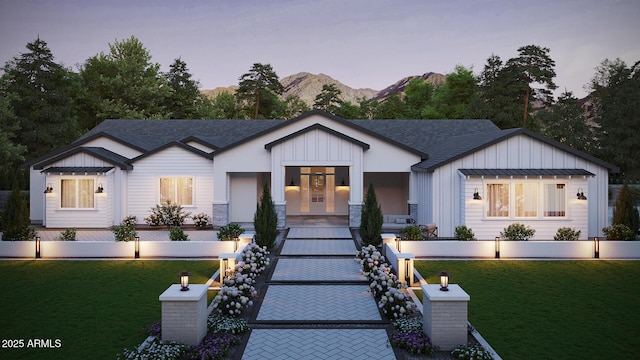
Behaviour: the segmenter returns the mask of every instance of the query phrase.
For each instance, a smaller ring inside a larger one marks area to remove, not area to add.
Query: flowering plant
[[[198,213],[191,218],[194,222],[195,227],[200,228],[207,226],[212,221],[210,217],[206,214],[202,213]]]
[[[378,268],[379,265],[387,261],[382,255],[376,247],[372,245],[369,245],[364,247],[356,253],[356,259],[362,266],[361,270],[364,275],[368,276],[370,272]]]
[[[209,333],[202,341],[199,345],[192,346],[182,358],[182,359],[205,360],[217,360],[226,358],[229,353],[230,347],[239,343],[239,340],[237,336],[225,333]]]
[[[242,295],[248,298],[251,298],[257,295],[257,292],[253,284],[255,282],[254,278],[250,277],[249,274],[239,271],[235,271],[227,275],[224,280],[224,285],[230,287],[234,287],[238,289]],[[241,262],[236,266],[236,269],[245,265]]]
[[[424,332],[420,331],[421,332],[403,332],[396,334],[392,335],[391,344],[400,348],[405,349],[411,354],[420,355],[422,354],[431,355],[435,349],[427,336]]]
[[[243,258],[244,262],[243,271],[249,272],[251,277],[254,278],[261,274],[270,263],[270,260],[268,256],[270,254],[266,247],[261,247],[254,243],[251,243],[246,246],[243,252]]]
[[[423,332],[423,325],[422,320],[416,317],[403,317],[405,318],[400,318],[393,321],[393,325],[396,330],[403,333],[414,332]]]
[[[456,359],[467,360],[492,360],[493,358],[490,352],[485,349],[481,346],[477,345],[473,346],[460,345],[454,349],[451,353]]]
[[[224,316],[225,315],[209,315],[207,321],[207,325],[210,332],[219,333],[228,333],[237,335],[242,334],[249,330],[248,324],[245,320],[237,318]]]
[[[125,349],[122,354],[117,354],[116,359],[138,360],[149,359],[178,359],[182,357],[186,349],[186,347],[182,344],[174,342],[162,342],[156,337],[149,345],[144,348],[139,350],[136,348]]]
[[[381,296],[378,302],[378,306],[387,317],[391,319],[395,319],[407,316],[414,308],[414,304],[399,288],[391,288]]]
[[[237,287],[224,285],[220,289],[220,290],[213,300],[213,311],[215,311],[219,314],[235,317],[240,315],[245,308],[253,304],[249,297],[243,295],[243,293]]]

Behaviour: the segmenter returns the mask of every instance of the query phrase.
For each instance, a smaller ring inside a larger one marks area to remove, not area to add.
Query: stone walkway
[[[360,265],[354,261],[356,246],[348,228],[299,227],[290,229],[286,238],[275,255],[275,268],[266,281],[263,300],[257,302],[257,312],[249,321],[252,330],[242,355],[235,357],[244,360],[265,359],[397,359],[386,335],[389,321],[382,319],[373,296],[369,293],[366,278],[359,273]]]

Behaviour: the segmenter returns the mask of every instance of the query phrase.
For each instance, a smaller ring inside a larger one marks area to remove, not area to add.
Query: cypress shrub
[[[275,244],[278,233],[277,226],[277,215],[274,204],[271,197],[268,185],[265,183],[261,198],[254,215],[254,220],[255,238],[256,244],[262,247],[272,248]]]
[[[636,201],[632,195],[631,190],[627,183],[625,183],[620,192],[616,201],[612,221],[612,225],[620,224],[625,225],[635,234],[637,235],[640,224],[640,220],[638,211],[635,205]]]
[[[359,231],[363,244],[370,245],[379,246],[382,241],[381,235],[383,220],[382,212],[377,200],[373,184],[370,183],[366,196],[361,215],[361,223]]]
[[[35,231],[30,226],[29,211],[27,201],[17,186],[16,185],[11,193],[4,213],[2,218],[3,240],[31,240],[35,235]]]

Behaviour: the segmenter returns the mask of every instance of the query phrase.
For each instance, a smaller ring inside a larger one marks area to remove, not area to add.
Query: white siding
[[[482,226],[476,224],[476,229],[468,223],[476,219],[483,213],[474,206],[470,206],[466,201],[472,197],[474,186],[469,179],[464,185],[457,170],[465,168],[474,169],[514,168],[565,169],[584,169],[596,175],[585,180],[573,178],[569,183],[570,192],[578,189],[578,183],[584,190],[588,203],[587,207],[572,203],[573,199],[569,196],[572,214],[570,224],[556,220],[538,220],[533,228],[540,229],[536,234],[536,239],[548,238],[552,228],[551,239],[558,227],[567,226],[583,229],[582,236],[601,236],[601,228],[607,225],[608,169],[525,135],[518,135],[439,167],[431,174],[421,175],[421,193],[420,221],[429,221],[429,197],[432,197],[434,210],[432,222],[438,223],[440,237],[454,237],[454,227],[466,223],[477,233],[491,238],[505,227],[500,222],[492,221],[484,222]],[[588,218],[588,225],[578,218],[583,214]],[[462,203],[466,205],[466,210],[462,211]],[[423,209],[428,213],[423,215]]]
[[[212,164],[211,160],[205,158],[178,147],[171,147],[133,163],[134,169],[127,175],[127,206],[125,215],[136,215],[139,223],[144,223],[144,218],[150,214],[150,209],[159,203],[159,178],[164,177],[192,177],[194,182],[194,206],[183,207],[185,211],[194,214],[202,212],[211,216],[211,212],[213,200],[213,187]],[[193,221],[189,218],[185,223],[189,225]]]
[[[230,198],[232,199],[229,210],[230,214],[229,222],[248,222],[252,223],[254,214],[256,209],[256,199],[262,194],[258,194],[257,173],[232,173],[230,176]]]

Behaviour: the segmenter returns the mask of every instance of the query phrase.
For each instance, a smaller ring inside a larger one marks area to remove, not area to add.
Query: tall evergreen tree
[[[28,205],[25,197],[16,186],[11,193],[5,210],[2,219],[2,224],[3,235],[2,240],[31,240],[32,234],[33,233],[30,227],[30,221]]]
[[[172,119],[196,119],[201,117],[202,111],[198,106],[202,104],[200,101],[199,83],[192,79],[192,75],[190,74],[186,63],[178,57],[170,66],[169,72],[165,74],[168,84],[172,91],[168,96],[166,103],[166,111]]]
[[[618,166],[624,178],[631,180],[640,179],[640,157],[637,152],[640,147],[640,89],[640,61],[629,67],[625,62],[619,59],[611,61],[606,58],[596,70],[596,74],[591,81],[596,112],[595,122],[600,126],[596,129],[599,146],[598,156]]]
[[[266,183],[264,186],[262,195],[260,201],[257,206],[254,216],[255,242],[260,246],[265,246],[268,248],[272,248],[275,244],[278,233],[277,226],[277,215],[274,204],[271,197],[268,185]]]
[[[343,102],[340,96],[342,92],[337,88],[335,84],[324,84],[320,93],[317,94],[315,98],[313,107],[316,109],[322,110],[333,114],[337,114],[339,108]]]
[[[101,53],[88,59],[81,69],[81,76],[88,93],[83,97],[84,123],[85,128],[91,128],[107,118],[141,119],[168,118],[165,103],[172,91],[160,70],[160,64],[151,62],[151,54],[136,37],[132,36],[128,39],[109,44],[110,53],[106,54]]]
[[[622,224],[627,226],[636,236],[640,227],[640,219],[638,210],[636,207],[637,200],[632,195],[630,188],[626,182],[622,188],[616,200],[612,220],[612,224]]]
[[[254,63],[249,72],[242,75],[239,79],[239,87],[236,93],[237,99],[250,109],[253,118],[260,118],[258,117],[271,118],[276,117],[278,112],[280,103],[277,96],[282,94],[284,89],[277,75],[270,64],[266,64]]]
[[[15,116],[10,106],[10,97],[15,95],[11,94],[7,96],[0,97],[0,189],[11,189],[16,181],[16,168],[25,160],[24,156],[27,149],[26,146],[16,143],[16,135],[20,128]],[[25,184],[18,184],[22,187]]]
[[[381,232],[383,221],[383,215],[379,204],[378,204],[373,184],[370,184],[364,202],[361,215],[361,224],[359,230],[360,236],[364,244],[368,244],[376,246],[380,245],[382,241]]]
[[[594,135],[593,128],[588,124],[584,111],[580,105],[579,101],[570,91],[566,91],[559,96],[556,103],[552,105],[549,111],[542,111],[539,116],[543,126],[543,133],[547,136],[566,145],[578,150],[589,153],[593,153],[594,149]]]
[[[42,155],[70,142],[80,135],[78,126],[75,99],[80,92],[78,76],[54,61],[54,57],[46,42],[39,38],[27,44],[28,52],[15,57],[4,65],[3,69],[4,73],[0,80],[0,97],[8,99],[9,103],[6,107],[14,113],[9,119],[11,122],[6,129],[16,129],[16,125],[20,130],[14,133],[15,137],[14,143],[27,147],[27,158],[33,158]]]

